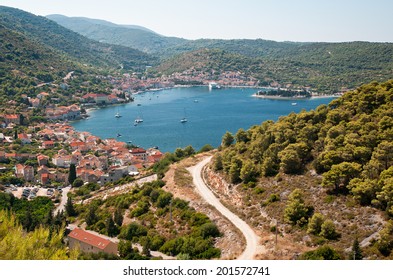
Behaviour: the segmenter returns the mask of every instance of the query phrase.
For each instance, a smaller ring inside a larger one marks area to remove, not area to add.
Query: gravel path
[[[206,158],[200,162],[196,165],[187,169],[191,174],[193,178],[193,182],[201,196],[211,205],[215,207],[218,211],[235,225],[242,233],[245,237],[246,241],[246,247],[242,254],[236,259],[241,260],[253,260],[257,252],[257,248],[259,243],[259,238],[248,224],[233,213],[223,205],[219,200],[211,191],[202,178],[201,173],[204,166],[210,161],[212,157]]]

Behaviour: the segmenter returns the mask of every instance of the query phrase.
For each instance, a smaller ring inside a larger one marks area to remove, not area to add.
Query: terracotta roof
[[[135,148],[131,150],[131,153],[134,154],[142,153],[146,153],[146,150],[142,148]]]
[[[100,237],[85,231],[79,228],[74,228],[76,229],[72,230],[68,236],[85,243],[98,248],[103,249],[107,247],[111,242],[111,241]]]

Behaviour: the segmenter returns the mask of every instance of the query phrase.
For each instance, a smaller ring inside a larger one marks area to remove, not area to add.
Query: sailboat
[[[186,123],[188,121],[186,117],[185,108],[184,110],[184,117],[179,121],[182,123]]]
[[[122,117],[119,113],[118,111],[115,115],[116,118],[118,118]]]
[[[138,115],[136,119],[134,121],[134,126],[138,125],[138,124],[143,122],[143,119],[140,115],[142,114]]]

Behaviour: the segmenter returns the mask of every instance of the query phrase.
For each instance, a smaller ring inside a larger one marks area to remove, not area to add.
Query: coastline
[[[314,99],[333,98],[337,98],[340,96],[338,95],[314,95],[310,97],[287,97],[279,96],[265,95],[261,95],[253,94],[252,97],[263,99],[280,100],[309,100]]]

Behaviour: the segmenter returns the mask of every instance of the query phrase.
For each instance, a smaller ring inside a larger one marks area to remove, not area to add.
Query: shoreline
[[[308,100],[317,99],[332,98],[336,98],[341,97],[338,95],[316,95],[309,97],[289,97],[277,96],[265,95],[261,95],[253,94],[252,97],[263,99],[278,100]]]

